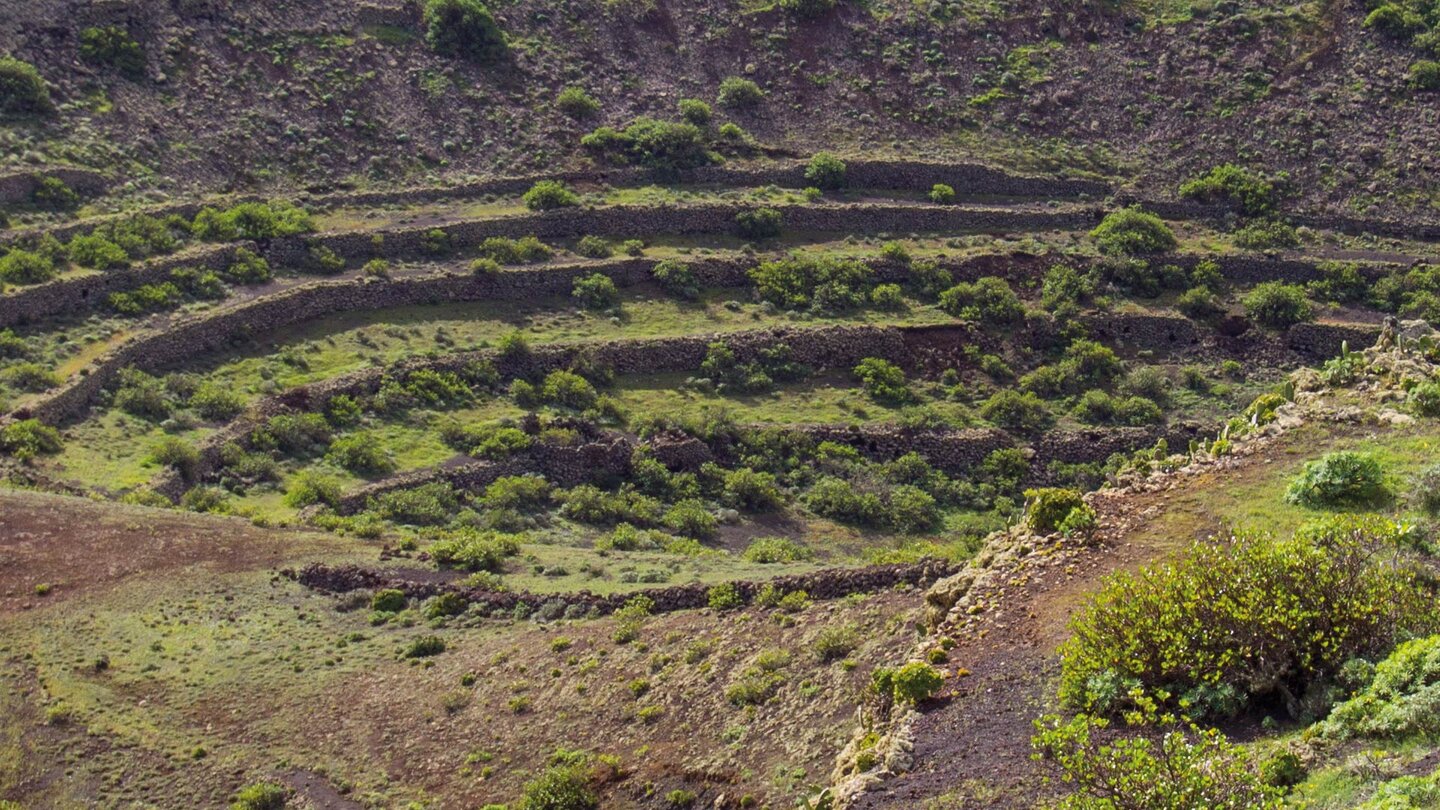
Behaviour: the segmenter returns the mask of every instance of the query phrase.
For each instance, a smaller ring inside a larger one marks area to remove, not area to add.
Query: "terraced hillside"
[[[1296,369],[1375,341],[1385,309],[1427,307],[1429,241],[1353,234],[1363,222],[1315,223],[1290,250],[1257,253],[1224,224],[1221,208],[1109,209],[1091,202],[1104,188],[962,165],[818,159],[791,167],[702,173],[663,186],[644,174],[558,182],[535,178],[379,198],[368,194],[101,218],[32,233],[9,255],[50,269],[0,296],[10,482],[69,496],[9,495],[7,600],[25,610],[8,634],[14,715],[12,793],[32,803],[159,801],[160,794],[223,799],[245,782],[276,785],[315,805],[499,802],[575,772],[608,803],[663,806],[693,800],[787,805],[829,785],[873,669],[904,664],[924,610],[916,590],[962,570],[990,533],[1014,523],[1036,486],[1090,490],[1176,452],[1207,452],[1229,417]],[[943,769],[903,797],[902,805],[970,783]],[[111,757],[140,757],[140,772],[116,784]],[[130,506],[86,505],[93,519],[65,515],[77,495]],[[831,191],[803,190],[823,170]],[[1032,772],[1020,750],[1006,767]]]
[[[1440,807],[1435,529],[1440,378],[1440,220],[1435,215],[1432,43],[1440,18],[1426,3],[1113,2],[1036,5],[782,0],[774,4],[383,2],[328,5],[198,0],[161,4],[48,0],[0,17],[0,288],[0,810],[59,807],[402,808],[1134,808]]]

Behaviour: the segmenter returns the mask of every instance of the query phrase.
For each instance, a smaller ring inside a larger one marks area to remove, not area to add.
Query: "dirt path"
[[[949,681],[950,686],[914,724],[913,769],[857,798],[852,807],[867,810],[987,808],[1030,808],[1059,793],[1061,785],[1049,783],[1047,768],[1031,759],[1032,720],[1050,711],[1059,670],[1057,649],[1067,636],[1070,616],[1110,573],[1141,565],[1219,527],[1218,519],[1198,513],[1191,535],[1166,537],[1140,530],[1176,493],[1168,491],[1100,495],[1098,542],[1089,547],[1063,545],[1029,554],[970,595],[984,609],[941,627],[937,635],[950,637],[959,642],[949,654],[949,666],[970,672]],[[1263,468],[1272,453],[1262,452],[1252,456],[1227,459],[1222,468],[1185,478],[1176,488],[1195,493],[1217,485],[1246,487],[1246,471]]]

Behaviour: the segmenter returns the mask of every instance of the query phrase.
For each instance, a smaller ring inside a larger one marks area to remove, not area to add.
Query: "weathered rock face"
[[[457,593],[484,612],[511,612],[520,604],[534,610],[545,604],[559,602],[567,607],[575,606],[598,615],[608,615],[641,592],[653,601],[653,613],[708,608],[710,586],[698,583],[619,594],[599,595],[586,591],[558,594],[535,594],[513,591],[499,592],[446,583],[406,578],[401,574],[353,566],[332,566],[314,563],[297,572],[286,572],[302,584],[313,589],[335,594],[361,590],[398,589],[411,598],[427,598],[446,592]],[[904,585],[924,586],[955,571],[958,564],[940,560],[926,560],[919,563],[871,566],[845,569],[829,569],[803,574],[781,576],[761,582],[743,581],[732,583],[743,602],[750,603],[764,586],[769,585],[783,592],[804,591],[813,599],[829,600],[857,593],[868,593]]]

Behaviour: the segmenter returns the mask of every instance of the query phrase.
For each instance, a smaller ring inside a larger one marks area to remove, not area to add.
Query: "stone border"
[[[315,562],[298,571],[287,569],[280,573],[313,590],[334,594],[363,590],[398,589],[409,598],[424,599],[443,593],[456,593],[491,611],[512,611],[521,604],[532,610],[556,601],[602,615],[610,614],[640,594],[653,600],[652,614],[709,607],[709,585],[698,583],[599,596],[587,590],[549,594],[469,588],[458,584],[411,580],[399,572],[391,573],[353,565],[335,566]],[[769,586],[786,593],[802,590],[812,599],[831,600],[857,593],[870,593],[902,586],[925,586],[961,570],[964,565],[942,560],[928,559],[918,563],[824,569],[810,573],[785,575],[762,581],[735,581],[731,583],[744,603],[751,604],[762,588]]]

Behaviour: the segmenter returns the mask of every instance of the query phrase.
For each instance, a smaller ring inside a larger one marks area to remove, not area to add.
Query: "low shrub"
[[[1398,527],[1385,521],[1338,518],[1303,528],[1286,540],[1248,533],[1196,543],[1178,559],[1112,575],[1071,623],[1072,638],[1063,645],[1060,696],[1067,707],[1106,714],[1123,710],[1136,690],[1157,700],[1184,700],[1193,716],[1230,713],[1250,702],[1280,696],[1292,713],[1303,711],[1302,697],[1333,679],[1348,660],[1386,652],[1399,638],[1435,627],[1431,590],[1397,553]]]
[[[1354,451],[1338,451],[1327,454],[1320,459],[1306,464],[1301,474],[1294,479],[1287,489],[1285,497],[1288,502],[1317,509],[1367,507],[1387,502],[1392,494],[1379,461],[1372,456]]]
[[[1257,219],[1238,229],[1234,236],[1237,246],[1250,250],[1267,250],[1298,247],[1299,243],[1299,236],[1294,226],[1279,220]]]
[[[1428,91],[1440,89],[1440,62],[1432,60],[1418,60],[1411,64],[1408,70],[1409,85],[1418,90]]]
[[[386,451],[379,437],[369,433],[361,432],[338,438],[331,443],[325,455],[327,461],[359,476],[373,476],[387,474],[395,469],[395,462]]]
[[[700,99],[684,98],[678,102],[678,111],[682,119],[697,126],[703,127],[709,125],[713,115],[710,105]]]
[[[1194,287],[1181,294],[1176,301],[1176,308],[1183,314],[1195,320],[1203,320],[1213,318],[1221,314],[1225,311],[1224,307],[1217,296],[1209,289],[1205,287]]]
[[[668,122],[644,117],[633,120],[624,130],[618,131],[610,127],[600,127],[583,137],[580,143],[586,150],[612,162],[629,163],[669,172],[695,168],[710,163],[713,157],[707,149],[704,134],[700,128],[690,122]]]
[[[1037,488],[1025,490],[1026,506],[1025,517],[1027,526],[1036,534],[1047,535],[1060,531],[1067,525],[1071,526],[1088,521],[1093,523],[1095,511],[1083,500],[1080,491],[1063,488]]]
[[[426,635],[415,638],[402,652],[402,657],[412,659],[430,657],[440,654],[447,649],[447,643],[441,638],[434,635]]]
[[[199,452],[194,446],[180,438],[172,436],[166,436],[156,441],[151,447],[148,457],[151,463],[172,468],[188,478],[192,475],[201,458]]]
[[[1181,185],[1179,190],[1180,196],[1208,203],[1224,203],[1249,216],[1259,216],[1269,213],[1278,201],[1279,193],[1272,181],[1253,171],[1231,164],[1224,164],[1213,168],[1204,174],[1191,179]]]
[[[765,94],[756,83],[750,80],[732,76],[724,79],[720,84],[717,99],[719,106],[731,109],[748,109],[759,105],[765,99]]]
[[[585,235],[578,240],[574,249],[575,253],[585,258],[598,259],[604,259],[612,257],[614,253],[614,249],[610,242],[603,237],[592,235]]]
[[[857,259],[837,256],[792,254],[782,259],[763,262],[748,272],[761,298],[782,309],[811,309],[828,312],[849,310],[864,306],[874,285],[873,269]]]
[[[1011,324],[1024,319],[1024,308],[1011,286],[1004,279],[990,276],[981,278],[972,283],[961,283],[942,293],[939,298],[940,308],[958,318],[983,324]]]
[[[298,509],[317,504],[333,506],[338,503],[344,489],[343,483],[337,478],[317,470],[303,470],[291,477],[286,489],[284,503],[289,507]]]
[[[1159,217],[1138,207],[1132,207],[1110,212],[1090,234],[1103,254],[1129,256],[1163,253],[1173,250],[1177,244],[1173,232]]]
[[[600,807],[599,801],[590,788],[583,762],[564,761],[550,766],[539,775],[525,784],[518,810],[595,810]]]
[[[12,422],[0,428],[0,452],[21,461],[28,461],[38,456],[57,454],[62,448],[60,434],[56,429],[31,418]]]
[[[1313,309],[1307,297],[1303,286],[1276,281],[1260,283],[1244,296],[1242,302],[1249,318],[1264,326],[1274,328],[1286,328],[1294,324],[1308,321],[1313,318]]]
[[[1042,400],[1032,392],[1021,392],[1010,389],[1002,389],[989,397],[981,406],[980,411],[982,418],[1004,429],[1024,433],[1035,433],[1046,429],[1054,423],[1054,415]]]
[[[543,211],[579,205],[579,197],[564,183],[552,180],[542,180],[535,183],[522,197],[522,201],[529,210]]]
[[[912,661],[894,671],[891,682],[896,703],[917,704],[935,695],[945,683],[941,673],[928,663]]]
[[[723,583],[710,587],[707,591],[707,604],[711,609],[724,611],[737,609],[744,606],[744,599],[733,583]]]
[[[813,558],[813,551],[808,547],[796,541],[781,537],[763,537],[754,539],[742,554],[743,558],[748,561],[763,564],[787,563],[805,561]]]
[[[113,26],[89,27],[80,31],[80,52],[82,59],[95,64],[108,65],[128,79],[137,80],[143,78],[146,65],[145,51],[123,27]]]
[[[575,279],[572,290],[572,298],[585,309],[602,310],[614,308],[620,303],[620,295],[614,281],[602,273],[592,273]]]
[[[448,522],[452,513],[458,506],[458,496],[448,484],[436,482],[408,489],[395,490],[371,497],[366,508],[384,519],[403,524],[420,525],[438,525]]]
[[[121,268],[129,265],[129,256],[123,248],[103,237],[92,233],[73,237],[67,246],[67,254],[71,262],[82,267],[104,271],[115,268]]]
[[[700,296],[700,289],[692,269],[688,264],[674,259],[667,259],[657,263],[652,270],[652,276],[659,285],[669,294],[692,301]]]
[[[952,186],[944,184],[934,184],[928,195],[931,202],[938,204],[948,204],[953,203],[956,198],[956,194],[955,190]]]
[[[853,373],[860,382],[867,395],[878,402],[895,405],[911,401],[915,397],[909,387],[903,370],[895,364],[880,358],[869,357],[864,359],[854,368]]]
[[[1036,721],[1036,733],[1032,740],[1037,757],[1059,769],[1065,782],[1075,785],[1076,791],[1055,805],[1064,810],[1098,810],[1102,808],[1246,808],[1250,810],[1280,810],[1287,806],[1283,790],[1267,784],[1245,748],[1229,742],[1219,730],[1175,726],[1171,718],[1152,717],[1138,735],[1115,734],[1105,719],[1082,714],[1068,720],[1052,715]]]
[[[832,190],[842,188],[846,185],[847,166],[840,158],[830,152],[819,152],[812,156],[805,170],[805,178],[810,184],[823,190]]]
[[[740,212],[736,216],[736,230],[741,237],[750,240],[760,240],[774,238],[780,235],[783,223],[781,212],[772,208],[759,208]]]
[[[235,793],[229,810],[282,810],[287,804],[289,800],[289,793],[286,788],[278,784],[263,782],[245,786]]]
[[[563,88],[556,98],[556,107],[564,114],[573,119],[580,120],[592,118],[599,112],[600,103],[581,87],[572,85]]]
[[[446,56],[465,58],[483,62],[492,62],[503,58],[507,51],[506,39],[487,6],[478,0],[426,0],[423,16],[426,43],[436,52]]]
[[[0,57],[0,114],[41,114],[51,112],[53,108],[47,85],[33,65],[11,57]]]
[[[207,241],[265,240],[308,233],[314,229],[313,222],[306,211],[288,203],[280,202],[263,203],[250,202],[238,204],[227,209],[204,208],[196,216],[191,230],[195,237]]]
[[[0,257],[0,282],[21,285],[39,284],[51,280],[55,275],[54,261],[42,254],[19,249],[14,249]]]
[[[1397,740],[1418,737],[1434,739],[1440,732],[1440,652],[1440,635],[1406,641],[1376,665],[1370,682],[1357,694],[1336,706],[1320,728],[1326,736],[1342,739],[1360,738]]]

